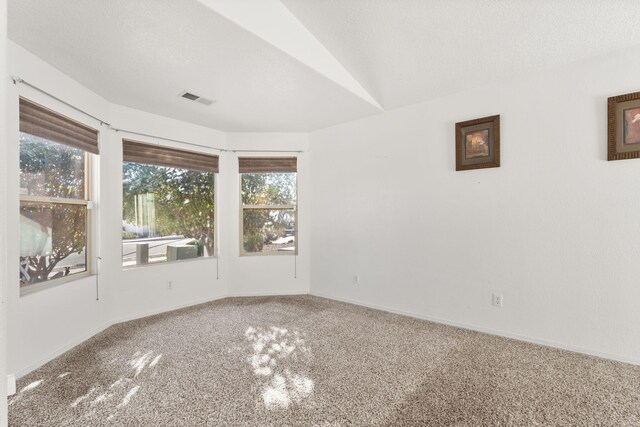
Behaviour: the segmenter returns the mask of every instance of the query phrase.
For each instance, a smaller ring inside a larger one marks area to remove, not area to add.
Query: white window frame
[[[283,205],[277,204],[272,205],[268,204],[244,205],[242,199],[242,176],[245,173],[239,173],[239,204],[240,208],[239,217],[239,249],[241,257],[262,256],[298,256],[298,250],[298,172],[296,172],[296,204],[287,204]],[[295,247],[294,251],[259,252],[247,252],[244,248],[244,214],[245,210],[292,210],[294,214],[294,241]],[[280,172],[250,172],[245,174],[268,173],[282,173]]]
[[[219,247],[218,243],[219,239],[218,220],[218,214],[219,210],[217,206],[218,204],[218,173],[212,172],[214,176],[214,189],[213,193],[214,201],[214,237],[215,241],[214,248],[214,252],[211,256],[205,257],[198,257],[191,259],[171,261],[167,261],[143,264],[136,264],[128,266],[125,266],[121,264],[122,270],[133,270],[141,268],[148,268],[152,266],[170,265],[183,263],[198,262],[209,260],[216,260],[218,257]],[[124,256],[122,238],[120,246],[121,252],[121,261]],[[120,220],[122,223],[122,208],[120,211],[121,215]],[[144,164],[139,162],[131,162],[133,163]],[[179,169],[186,169],[184,168],[176,168]]]
[[[85,158],[84,185],[85,194],[83,199],[60,198],[44,196],[20,195],[20,205],[24,202],[51,204],[82,205],[86,206],[85,233],[86,270],[82,272],[47,281],[25,286],[20,288],[20,297],[24,296],[70,282],[83,279],[93,275],[95,266],[93,254],[93,235],[94,231],[93,226],[93,204],[92,200],[93,192],[93,164],[95,155],[83,149]]]

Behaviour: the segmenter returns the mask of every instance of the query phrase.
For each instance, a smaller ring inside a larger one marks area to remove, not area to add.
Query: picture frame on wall
[[[640,158],[640,92],[635,92],[608,98],[608,160],[623,160],[627,159]]]
[[[495,115],[457,123],[455,126],[456,138],[456,171],[500,167],[500,115]]]

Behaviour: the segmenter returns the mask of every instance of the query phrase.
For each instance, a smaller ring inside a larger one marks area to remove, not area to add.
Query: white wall
[[[7,327],[7,268],[6,252],[7,244],[7,229],[6,216],[7,212],[6,187],[6,178],[7,156],[6,149],[7,145],[6,110],[6,86],[8,78],[6,65],[7,61],[6,49],[7,45],[7,0],[0,0],[0,426],[7,426],[7,383],[5,379],[7,375],[6,355]]]
[[[21,297],[18,284],[19,246],[19,135],[19,120],[18,97],[22,95],[75,119],[95,127],[99,125],[81,114],[23,85],[11,85],[8,89],[8,142],[7,156],[8,214],[8,308],[8,373],[19,375],[72,345],[100,330],[106,324],[104,300],[96,301],[96,276],[90,277]],[[100,117],[108,115],[108,105],[106,101],[9,41],[8,66],[10,75],[17,76],[31,82]],[[105,145],[104,132],[100,133],[100,144]],[[99,206],[100,194],[96,194]]]
[[[312,238],[311,293],[350,301],[633,362],[640,363],[640,287],[638,281],[640,274],[640,160],[607,162],[607,97],[639,90],[640,48],[487,86],[311,133],[312,201]],[[501,168],[455,172],[454,122],[501,113]],[[491,306],[491,292],[504,294],[504,309]],[[360,275],[361,285],[352,285],[352,275]]]
[[[79,113],[22,85],[8,88],[8,153],[0,160],[7,175],[8,265],[8,372],[22,374],[114,322],[230,295],[313,293],[635,362],[640,361],[640,313],[637,309],[639,263],[640,160],[606,162],[606,97],[637,90],[636,74],[640,71],[640,51],[625,52],[496,84],[309,134],[226,133],[110,104],[13,43],[9,43],[9,71],[108,121],[116,127],[231,150],[222,153],[217,186],[219,258],[123,270],[121,266],[121,140],[124,135],[101,127],[98,191],[100,276],[100,300],[96,300],[96,276],[21,297],[16,280],[18,260],[18,97],[19,93],[87,124],[99,126]],[[305,151],[299,154],[299,257],[239,257],[239,185],[236,150],[266,150]],[[497,113],[502,115],[502,168],[462,172],[454,171],[454,122]],[[505,307],[500,310],[489,305],[492,291],[504,294]],[[141,141],[162,142],[154,138],[131,136]],[[350,283],[355,274],[360,275],[361,285]],[[167,291],[166,280],[174,280],[173,289]]]
[[[239,193],[236,154],[225,149],[278,150],[304,150],[308,148],[307,134],[260,133],[230,134],[129,108],[111,104],[15,44],[10,42],[9,59],[10,74],[15,75],[108,122],[115,128],[218,148],[226,151],[194,147],[151,137],[113,131],[67,106],[23,85],[12,85],[7,98],[9,105],[9,130],[7,164],[8,202],[8,224],[19,224],[19,197],[18,96],[22,95],[100,130],[100,154],[96,167],[98,178],[96,185],[96,255],[101,257],[98,268],[100,274],[21,297],[17,280],[19,227],[11,226],[7,240],[11,243],[8,264],[9,289],[8,298],[8,372],[21,376],[115,322],[126,320],[232,295],[253,294],[307,293],[310,289],[308,272],[310,247],[307,199],[300,197],[300,254],[297,258],[297,277],[294,278],[294,256],[239,258]],[[219,257],[184,262],[123,269],[121,264],[122,178],[122,137],[220,154],[221,173],[217,177],[216,204],[221,207],[217,212]],[[299,191],[304,193],[309,186],[308,159],[304,153],[299,156]],[[167,289],[167,280],[173,281],[172,290]],[[96,299],[97,282],[100,299]]]
[[[100,300],[96,298],[96,275],[21,297],[16,279],[9,288],[9,322],[8,365],[10,373],[23,374],[116,321],[134,318],[220,297],[227,293],[226,282],[215,280],[216,259],[124,270],[121,265],[122,157],[121,139],[126,136],[149,142],[160,142],[153,138],[134,136],[110,130],[80,113],[24,85],[11,86],[9,96],[9,141],[18,141],[18,96],[22,95],[82,122],[99,128],[101,153],[96,165],[97,191],[95,210],[100,215],[96,225],[96,255],[102,257],[99,267]],[[119,128],[210,146],[224,146],[226,136],[220,132],[118,106],[112,105],[16,45],[10,42],[10,72]],[[13,143],[8,150],[9,224],[18,224],[18,143]],[[17,277],[19,227],[10,227],[8,239],[14,249],[9,252],[9,277]],[[166,290],[166,280],[174,280],[172,291]],[[162,141],[166,145],[178,145]]]
[[[103,246],[101,253],[103,258],[101,279],[109,286],[109,319],[117,321],[126,320],[175,308],[207,301],[225,296],[227,292],[227,283],[224,270],[217,273],[217,259],[209,258],[183,262],[122,269],[122,246],[120,230],[122,225],[122,138],[127,137],[144,142],[156,143],[217,154],[216,151],[133,135],[111,132],[108,147],[101,147],[101,159],[106,170],[101,176],[102,194],[109,195],[109,201],[101,206],[100,212],[103,217],[104,229],[102,234]],[[225,134],[218,131],[118,106],[111,106],[110,122],[115,127],[201,145],[225,148]],[[220,186],[225,184],[218,179],[217,186],[216,203],[224,203],[226,192]],[[218,212],[218,225],[226,219]],[[167,289],[167,281],[173,281],[172,289]]]

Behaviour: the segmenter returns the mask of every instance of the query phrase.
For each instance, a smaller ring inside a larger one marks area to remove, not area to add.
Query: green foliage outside
[[[125,221],[135,224],[135,197],[140,194],[151,193],[155,195],[155,221],[156,233],[161,236],[174,235],[181,235],[195,240],[198,244],[205,248],[208,254],[213,254],[215,244],[214,215],[214,174],[190,170],[165,167],[136,163],[123,163],[123,217]]]
[[[180,235],[193,239],[198,248],[198,255],[213,254],[215,245],[214,214],[214,174],[189,170],[134,163],[123,163],[123,219],[135,225],[135,196],[152,192],[155,196],[155,223],[157,235]],[[21,188],[26,190],[28,195],[66,198],[85,199],[85,152],[77,149],[22,133],[20,143]],[[21,206],[21,215],[37,227],[42,235],[49,233],[51,238],[51,251],[46,253],[35,253],[20,257],[22,263],[26,261],[30,279],[21,278],[23,285],[47,280],[69,274],[69,268],[60,269],[52,276],[58,263],[73,253],[81,254],[86,248],[86,207],[82,205],[31,203],[24,202]],[[242,201],[244,205],[296,205],[296,173],[277,173],[265,174],[242,174]],[[244,210],[244,247],[247,252],[260,252],[266,244],[283,236],[295,226],[294,211],[262,208]],[[123,232],[123,237],[134,237],[131,233]]]
[[[34,253],[20,258],[21,264],[25,263],[29,278],[21,276],[21,285],[41,282],[70,274],[70,267],[52,274],[58,263],[73,253],[81,254],[85,250],[86,242],[86,207],[82,205],[38,203],[21,203],[21,216],[31,221],[30,225],[38,228],[32,232],[51,236],[51,251],[46,253]],[[27,191],[28,195],[80,199],[84,198],[85,155],[84,151],[46,140],[21,132],[20,139],[20,154],[21,188]]]
[[[23,279],[23,285],[40,282],[69,275],[71,271],[70,266],[52,275],[58,263],[74,253],[80,254],[85,250],[86,242],[86,207],[80,205],[42,204],[24,204],[21,208],[21,215],[39,224],[43,232],[51,229],[52,250],[48,253],[44,253],[21,257],[21,261],[28,261],[27,270],[30,277],[28,281]]]
[[[242,175],[242,199],[243,205],[296,205],[296,173],[250,173]],[[265,208],[261,209],[243,209],[243,226],[244,231],[243,242],[244,250],[248,252],[259,252],[263,250],[265,244],[285,235],[285,231],[295,226],[293,211],[281,209],[279,210]]]

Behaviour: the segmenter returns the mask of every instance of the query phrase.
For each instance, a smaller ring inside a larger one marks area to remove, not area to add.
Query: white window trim
[[[94,181],[93,172],[94,154],[84,150],[85,154],[85,199],[80,199],[58,198],[54,197],[40,196],[20,195],[20,203],[25,202],[29,202],[59,204],[68,204],[83,205],[87,207],[85,228],[86,228],[86,243],[85,247],[86,257],[86,270],[82,272],[63,277],[29,285],[20,288],[20,297],[26,296],[31,294],[78,280],[81,280],[94,275],[94,269],[95,265],[93,256],[94,250],[94,227],[93,190]]]
[[[298,191],[298,172],[296,172],[296,204],[278,205],[266,205],[262,204],[258,205],[244,205],[242,201],[242,177],[243,173],[239,173],[239,252],[239,257],[282,256],[298,256]],[[258,210],[292,210],[294,213],[294,239],[295,247],[294,251],[259,252],[247,252],[244,248],[244,211],[253,209]]]
[[[167,261],[143,264],[137,264],[126,266],[120,264],[123,271],[148,268],[154,266],[168,265],[195,262],[200,262],[208,260],[214,260],[218,258],[219,250],[219,245],[218,214],[219,210],[218,205],[218,173],[214,173],[214,237],[215,241],[214,248],[214,254],[207,257],[199,257],[190,259],[173,261]],[[123,250],[122,237],[120,246],[121,252],[121,261],[124,256]],[[122,208],[121,213],[120,221],[122,224]]]
[[[88,271],[83,272],[51,280],[30,285],[26,287],[21,288],[20,293],[20,297],[22,297],[36,293],[41,291],[47,289],[55,287],[72,282],[90,277],[95,276],[92,272]]]

